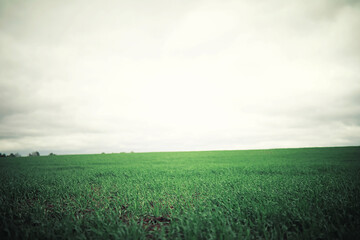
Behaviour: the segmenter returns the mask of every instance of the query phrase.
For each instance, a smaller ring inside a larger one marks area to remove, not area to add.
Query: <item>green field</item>
[[[339,148],[322,148],[191,152],[133,153],[49,156],[0,159],[0,239],[7,239],[360,239],[360,147],[343,147]]]

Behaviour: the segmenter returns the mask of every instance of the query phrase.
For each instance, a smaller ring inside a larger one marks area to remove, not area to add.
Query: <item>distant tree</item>
[[[49,156],[55,156],[57,154],[51,153],[50,152]]]
[[[0,153],[0,158],[6,157],[6,154],[4,153]]]
[[[36,152],[29,153],[29,156],[40,156],[40,153],[38,151],[34,151]]]
[[[15,157],[15,154],[11,153],[7,156],[10,157]]]
[[[18,153],[15,153],[15,157],[20,157],[22,156]]]

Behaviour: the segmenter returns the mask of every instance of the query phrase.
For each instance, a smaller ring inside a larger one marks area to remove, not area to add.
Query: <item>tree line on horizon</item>
[[[20,157],[22,156],[18,153],[11,153],[7,155],[4,153],[0,153],[0,158],[9,157]],[[40,153],[37,151],[35,151],[28,154],[29,157],[33,157],[40,156]],[[55,156],[55,154],[54,153],[50,153],[49,156]]]

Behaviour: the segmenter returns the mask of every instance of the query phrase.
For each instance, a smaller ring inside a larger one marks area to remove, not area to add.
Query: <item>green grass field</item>
[[[6,158],[0,159],[0,239],[7,239],[360,239],[360,147],[342,147],[337,148],[280,149],[268,150],[147,153],[133,153]]]

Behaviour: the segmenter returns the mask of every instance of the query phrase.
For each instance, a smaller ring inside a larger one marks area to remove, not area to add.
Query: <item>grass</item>
[[[279,149],[267,150],[147,153],[130,153],[87,155],[73,155],[0,159],[0,239],[7,239],[360,239],[360,147],[335,148]]]

